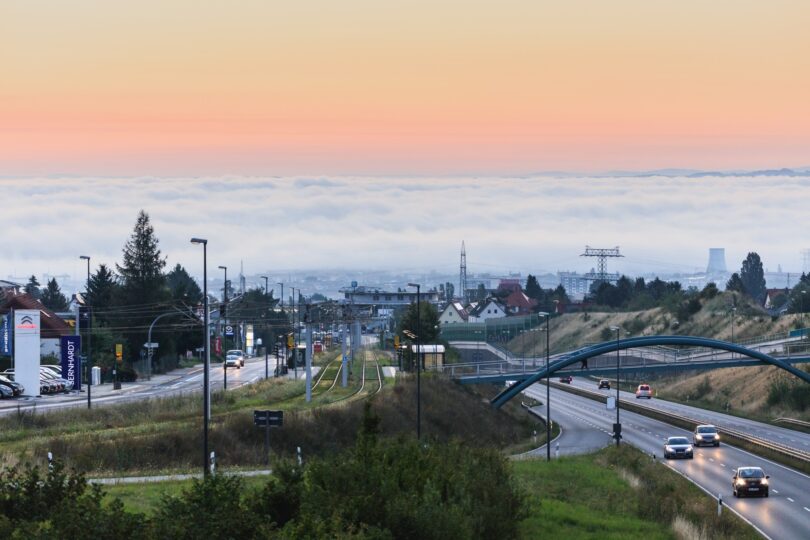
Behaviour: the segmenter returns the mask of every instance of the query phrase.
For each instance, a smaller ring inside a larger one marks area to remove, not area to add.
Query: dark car
[[[564,376],[559,377],[559,382],[561,382],[568,383],[568,384],[572,383],[572,376],[568,375]]]
[[[606,379],[601,379],[598,384],[598,389],[609,389],[611,388],[610,381]]]
[[[10,389],[12,393],[12,397],[20,395],[24,392],[24,388],[22,384],[16,382],[0,374],[0,386]]]
[[[680,458],[693,459],[694,456],[693,451],[693,447],[687,437],[676,436],[674,437],[668,437],[664,446],[664,455],[665,459]]]
[[[765,497],[769,497],[769,478],[760,467],[740,467],[734,471],[732,482],[733,495],[736,497],[741,497],[749,495],[755,495]]]
[[[720,436],[715,425],[698,425],[695,429],[693,437],[694,446],[712,445],[711,446],[719,447],[720,443]]]
[[[9,387],[1,385],[0,386],[0,399],[5,398],[9,398],[14,397],[14,395],[13,390]]]

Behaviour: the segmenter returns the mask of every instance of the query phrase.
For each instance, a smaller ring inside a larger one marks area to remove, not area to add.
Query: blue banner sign
[[[81,390],[81,359],[80,355],[81,341],[81,337],[77,335],[71,335],[69,336],[61,336],[60,344],[61,348],[61,355],[62,377],[69,382],[68,388],[75,390]]]
[[[13,332],[11,326],[11,314],[7,314],[0,317],[0,355],[11,356],[13,352],[12,342],[13,336]]]

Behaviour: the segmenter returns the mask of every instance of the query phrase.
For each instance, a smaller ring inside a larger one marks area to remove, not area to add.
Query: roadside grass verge
[[[548,462],[541,460],[514,461],[513,469],[520,486],[529,494],[530,514],[521,524],[522,538],[600,538],[615,539],[638,538],[656,539],[679,538],[683,530],[698,531],[707,538],[759,539],[755,531],[728,510],[717,518],[715,501],[687,480],[628,445],[617,448],[608,447],[594,454],[566,457]]]
[[[0,464],[43,463],[48,451],[70,467],[99,477],[192,471],[198,470],[202,444],[202,401],[199,394],[95,408],[29,413],[0,419]],[[268,408],[285,410],[284,427],[271,432],[271,456],[293,458],[299,445],[305,457],[329,454],[353,444],[365,400],[371,399],[380,417],[381,433],[386,436],[414,436],[416,429],[416,385],[414,375],[404,374],[373,397],[339,402],[330,406],[315,400],[309,404],[303,402],[303,382],[278,379],[265,380],[224,393],[213,393],[209,442],[221,469],[265,466],[264,432],[253,425],[253,408]],[[426,374],[422,378],[422,434],[429,440],[444,441],[459,439],[472,446],[506,448],[530,441],[533,429],[544,435],[542,424],[524,411],[518,404],[493,411],[488,400],[496,389],[471,389],[436,375]],[[355,362],[352,385],[343,391],[350,393],[357,390],[363,362]],[[367,381],[371,393],[378,388],[375,368],[374,379]]]

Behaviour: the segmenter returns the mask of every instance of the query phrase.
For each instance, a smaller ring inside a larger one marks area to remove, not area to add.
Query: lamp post
[[[550,450],[551,446],[551,430],[550,407],[550,373],[548,372],[550,360],[549,335],[550,337],[550,314],[547,312],[538,312],[538,316],[544,316],[546,320],[546,388],[547,392],[546,401],[546,432],[547,462],[551,459],[551,454]]]
[[[269,352],[268,348],[270,343],[264,343],[265,353],[265,379],[269,378]],[[266,297],[268,294],[268,276],[261,276],[265,281],[265,288],[264,292]],[[264,337],[266,341],[267,335],[267,321],[265,317]],[[269,306],[269,296],[268,298],[268,308]]]
[[[297,289],[300,295],[300,288],[290,287],[292,291],[292,318],[293,342],[294,346],[292,351],[294,368],[294,376],[297,381],[297,359],[298,353],[297,344],[297,336],[296,332],[297,328],[296,311],[296,295],[295,293]]]
[[[420,343],[421,330],[420,323],[420,296],[421,284],[408,283],[408,287],[416,287],[417,292],[416,303],[416,341],[417,363],[416,369],[417,371],[417,440],[421,440],[421,371],[422,367]]]
[[[618,447],[620,443],[621,433],[620,415],[619,411],[620,391],[619,379],[620,375],[620,358],[619,351],[620,327],[616,326],[611,326],[610,329],[616,332],[616,345],[617,343],[616,360],[617,365],[616,368],[616,423],[614,427],[614,436],[616,440],[616,446]]]
[[[227,391],[227,329],[228,325],[227,323],[228,293],[227,266],[220,265],[218,268],[224,270],[223,304],[224,308],[223,319],[224,323],[223,334],[223,348],[226,354],[223,363],[223,389]]]
[[[736,314],[736,310],[738,309],[734,305],[731,309],[731,343],[733,344],[735,343],[734,336],[734,321]],[[731,356],[733,360],[734,357],[734,352],[732,350]]]
[[[804,300],[806,292],[806,290],[802,290],[801,293],[801,316],[802,324],[804,324]]]
[[[92,375],[91,352],[91,337],[92,315],[91,306],[86,305],[88,318],[87,329],[87,352],[86,356],[87,364],[87,406],[89,410],[91,407],[91,395]],[[90,273],[90,256],[81,255],[79,258],[87,261],[87,274],[86,289],[89,297]]]
[[[204,341],[204,364],[203,393],[204,397],[203,410],[203,473],[204,477],[208,475],[209,471],[208,466],[208,436],[210,413],[209,375],[210,355],[209,337],[208,333],[209,329],[209,315],[207,285],[207,239],[196,238],[192,238],[190,243],[203,245],[204,260],[203,271],[204,311],[204,319],[203,323],[204,327],[203,335]]]

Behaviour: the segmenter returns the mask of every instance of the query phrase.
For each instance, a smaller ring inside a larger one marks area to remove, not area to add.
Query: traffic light
[[[225,317],[226,313],[226,305],[225,303],[221,303],[219,306],[219,313],[221,317]]]
[[[395,335],[394,338],[394,345],[395,349],[399,349],[400,345],[400,339],[398,335]]]
[[[119,343],[115,345],[115,356],[117,363],[121,363],[123,359],[123,345]]]
[[[287,348],[292,350],[295,346],[294,336],[291,332],[287,337]]]

